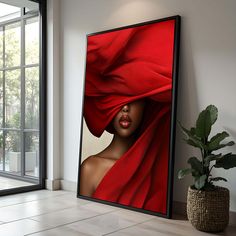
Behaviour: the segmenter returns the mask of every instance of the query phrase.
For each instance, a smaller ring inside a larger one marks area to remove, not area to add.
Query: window
[[[0,23],[3,22],[7,21],[8,20],[14,19],[21,16],[21,8],[14,6],[6,4],[0,2]]]
[[[41,42],[40,41],[40,17],[38,3],[30,2],[27,6],[18,7],[0,3],[0,97],[0,176],[12,178],[36,184],[40,184],[40,162],[41,153],[40,144],[41,132],[45,125],[41,122],[42,116],[39,111],[44,111],[44,104],[40,101],[42,92],[40,89],[44,87],[42,82],[42,67],[40,59]]]

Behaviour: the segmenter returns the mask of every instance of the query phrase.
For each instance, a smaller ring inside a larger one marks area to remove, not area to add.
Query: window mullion
[[[0,27],[1,27],[11,24],[18,22],[22,19],[28,19],[38,16],[38,13],[33,13],[29,16],[27,15],[23,15],[23,16],[12,19],[2,22],[0,22]]]
[[[25,118],[25,103],[24,105],[25,97],[25,67],[24,69],[25,61],[25,19],[22,18],[21,21],[21,63],[21,93],[20,91],[21,97],[21,106],[20,111],[21,115],[20,116],[21,118],[20,131],[21,129],[20,133],[21,139],[20,137],[21,143],[21,175],[22,177],[25,176],[25,147],[24,143],[25,141],[24,134]],[[23,15],[23,8],[21,8],[22,13]]]
[[[37,63],[33,64],[31,64],[20,66],[22,65],[9,67],[1,68],[0,69],[2,71],[8,71],[20,69],[23,67],[26,68],[36,67],[40,65]]]
[[[3,116],[2,125],[5,129],[5,71],[1,72],[3,73]],[[3,28],[3,68],[5,68],[5,50],[6,52],[5,47],[5,26],[1,27]],[[5,135],[6,133],[3,129],[3,171],[5,171],[5,160],[6,162],[5,153]]]

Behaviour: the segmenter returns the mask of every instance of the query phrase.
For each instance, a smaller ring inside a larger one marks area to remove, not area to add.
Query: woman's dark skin
[[[99,184],[107,172],[124,153],[128,151],[135,141],[135,132],[139,126],[142,120],[143,113],[145,102],[144,104],[144,100],[140,100],[124,105],[114,118],[112,122],[115,132],[112,140],[108,147],[99,153],[89,157],[83,162],[81,166],[80,183],[80,195],[87,196],[91,197]]]

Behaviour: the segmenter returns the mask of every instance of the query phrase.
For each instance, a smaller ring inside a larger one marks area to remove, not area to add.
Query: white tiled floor
[[[27,182],[14,179],[0,176],[0,190],[8,189],[13,188],[21,187],[26,186],[34,185],[34,184]]]
[[[184,220],[177,216],[171,220],[131,211],[106,205],[84,200],[76,198],[76,194],[71,192],[61,191],[53,191],[42,190],[27,193],[0,197],[0,236],[20,236],[24,235],[45,236],[49,236],[53,235],[60,236],[86,236],[90,235],[129,236],[151,236],[153,235],[168,236],[172,235],[177,236],[197,236],[214,235],[197,231],[190,225],[188,221]],[[225,232],[218,235],[236,235],[236,228],[228,227]]]

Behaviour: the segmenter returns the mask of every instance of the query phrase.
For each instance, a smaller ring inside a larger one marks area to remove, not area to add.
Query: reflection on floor
[[[33,185],[35,184],[27,182],[14,179],[0,176],[0,190],[15,188],[20,187]]]
[[[10,168],[9,164],[7,161],[5,164],[5,170],[3,171],[3,164],[4,163],[0,162],[0,171],[6,172],[6,173],[10,173],[14,175],[19,175],[21,174],[21,170],[20,167],[16,168]],[[30,170],[26,170],[25,173],[25,175],[34,177],[38,177],[39,175],[38,171],[38,167],[36,166],[33,167],[35,168],[30,168]]]

